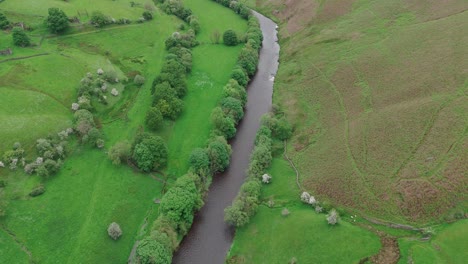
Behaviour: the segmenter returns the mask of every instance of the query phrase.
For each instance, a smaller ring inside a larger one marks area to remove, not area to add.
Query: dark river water
[[[224,208],[231,204],[239,190],[246,176],[246,171],[248,167],[250,154],[253,148],[255,136],[260,124],[260,117],[271,109],[274,77],[278,68],[279,48],[277,38],[276,23],[258,13],[254,12],[260,23],[264,38],[257,72],[248,86],[248,100],[244,117],[237,129],[237,135],[231,142],[233,152],[229,169],[224,173],[214,176],[208,195],[205,200],[205,204],[195,217],[193,225],[174,256],[173,263],[182,264],[220,264],[225,262],[226,255],[234,238],[234,228],[228,226],[224,221]]]

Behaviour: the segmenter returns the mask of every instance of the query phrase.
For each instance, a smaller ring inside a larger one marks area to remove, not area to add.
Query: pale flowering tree
[[[111,90],[111,94],[114,96],[118,96],[119,94],[118,90],[114,88]]]
[[[323,210],[324,209],[320,206],[318,204],[315,208],[315,210],[317,213],[321,213]]]
[[[339,216],[338,212],[334,209],[332,209],[327,216],[327,220],[328,224],[333,225],[337,224],[339,220]]]
[[[301,195],[301,197],[300,195],[301,201],[302,201],[306,203],[310,203],[309,202],[311,195],[307,192],[304,191]]]
[[[108,235],[113,239],[116,240],[122,235],[122,231],[120,227],[117,223],[113,222],[112,222],[109,226],[107,230],[108,231]]]
[[[79,104],[77,103],[72,103],[71,109],[74,111],[77,111],[79,108]]]
[[[0,167],[3,168],[6,166],[4,164],[1,160],[0,162]]]
[[[103,69],[101,68],[100,67],[97,71],[98,76],[99,75],[103,75],[104,73]]]
[[[262,182],[267,184],[271,182],[270,181],[272,178],[270,175],[266,174],[265,173],[262,177]]]
[[[41,157],[37,157],[35,162],[37,165],[41,165],[43,162],[45,160]]]

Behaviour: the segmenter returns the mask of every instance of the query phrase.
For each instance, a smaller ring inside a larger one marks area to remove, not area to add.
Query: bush
[[[199,175],[206,176],[210,171],[210,160],[206,150],[199,148],[195,148],[192,152],[189,159],[190,167],[192,168],[193,172]]]
[[[12,36],[14,45],[22,47],[26,47],[30,45],[31,43],[29,38],[26,34],[22,28],[16,27],[13,29],[13,33]]]
[[[123,161],[127,160],[130,157],[131,153],[131,147],[129,142],[127,141],[122,141],[115,144],[115,145],[111,147],[108,153],[108,156],[111,160],[113,164],[118,165]]]
[[[56,33],[62,32],[67,29],[69,25],[69,21],[67,16],[63,10],[56,8],[49,8],[48,11],[48,16],[46,22],[48,28],[51,32]]]
[[[113,222],[109,225],[109,226],[107,230],[108,234],[113,240],[117,240],[122,234],[122,231],[120,227],[117,223]]]
[[[0,29],[5,29],[9,28],[10,24],[10,23],[7,18],[3,13],[0,13]]]
[[[42,177],[48,177],[58,172],[61,166],[61,162],[59,161],[55,161],[51,159],[46,159],[36,170],[37,174]]]
[[[45,192],[45,187],[42,185],[40,185],[38,186],[32,190],[29,194],[29,196],[34,197],[41,195]]]
[[[137,74],[134,78],[134,83],[139,86],[142,86],[145,82],[145,78],[142,76]]]
[[[235,46],[238,44],[238,40],[236,32],[232,30],[228,30],[224,32],[223,37],[223,41],[225,45],[230,46]]]
[[[151,107],[147,113],[146,118],[146,122],[147,126],[150,130],[155,131],[159,129],[162,125],[163,121],[163,116],[161,112],[158,108],[154,107]]]
[[[153,19],[153,14],[149,11],[145,11],[146,12],[143,12],[142,16],[145,20],[149,20],[148,21]]]
[[[284,208],[281,213],[282,216],[285,217],[289,215],[290,213],[290,211],[286,208]]]
[[[163,168],[167,163],[167,154],[168,156],[167,148],[162,138],[158,136],[153,136],[148,134],[144,134],[137,137],[134,148],[132,157],[135,162],[139,168],[146,172],[153,170],[157,170]]]
[[[109,24],[109,20],[107,16],[105,16],[102,12],[98,11],[94,11],[91,16],[90,23],[96,27],[100,28],[108,24]]]

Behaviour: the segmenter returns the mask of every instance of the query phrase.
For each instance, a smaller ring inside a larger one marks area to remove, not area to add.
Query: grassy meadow
[[[463,195],[466,191],[467,151],[466,153],[468,120],[467,101],[466,49],[468,32],[465,26],[468,14],[462,1],[453,0],[446,4],[423,1],[409,1],[403,4],[399,1],[362,1],[292,1],[284,4],[280,1],[256,1],[260,10],[269,16],[273,14],[280,22],[281,65],[276,80],[274,101],[283,106],[295,128],[294,136],[289,145],[289,153],[298,167],[305,188],[320,198],[362,213],[399,222],[425,223],[454,218],[454,213],[464,211],[467,205]]]
[[[263,203],[256,214],[247,226],[237,229],[235,238],[229,254],[232,263],[289,263],[294,257],[298,263],[357,263],[364,258],[376,254],[380,247],[379,237],[373,233],[367,230],[343,220],[336,226],[327,225],[326,215],[316,213],[313,207],[302,204],[299,198],[300,192],[295,183],[295,173],[286,161],[279,157],[273,160],[272,165],[268,173],[273,177],[271,183],[263,186],[262,195]],[[289,215],[283,217],[282,212],[285,207],[290,211]],[[273,201],[274,205],[270,207],[266,206],[268,201]]]
[[[0,8],[11,21],[23,21],[34,28],[29,34],[35,46],[27,48],[14,47],[9,32],[0,33],[0,49],[13,47],[13,58],[20,59],[7,61],[0,57],[0,121],[2,125],[0,147],[1,154],[19,140],[30,154],[33,154],[35,140],[71,126],[71,105],[75,100],[79,81],[88,72],[95,72],[99,68],[116,71],[122,80],[136,73],[145,76],[147,81],[141,88],[130,85],[115,84],[110,88],[117,88],[121,94],[115,98],[110,98],[108,106],[96,105],[97,117],[102,127],[107,149],[118,141],[127,140],[131,141],[137,132],[145,129],[144,123],[146,112],[152,103],[151,82],[159,72],[165,55],[165,40],[183,22],[156,9],[152,22],[94,29],[86,24],[75,24],[62,36],[49,35],[42,23],[49,7],[60,7],[70,16],[77,16],[84,23],[89,19],[86,14],[98,10],[116,19],[123,17],[135,20],[140,17],[145,5],[152,2],[136,1],[136,7],[130,7],[130,2],[92,1],[68,2],[50,1],[6,1],[0,4]],[[118,263],[126,261],[136,239],[145,235],[158,213],[158,206],[152,200],[161,198],[164,182],[157,180],[161,175],[145,175],[123,165],[117,166],[111,164],[105,151],[92,149],[70,142],[70,153],[59,173],[46,181],[37,176],[27,176],[21,170],[14,172],[0,168],[0,179],[7,181],[7,186],[1,189],[8,201],[7,215],[0,220],[0,262],[13,263],[37,262],[42,263]],[[165,139],[169,149],[169,165],[164,174],[171,176],[169,182],[188,171],[187,161],[192,148],[204,146],[211,129],[210,115],[221,96],[223,86],[227,83],[241,47],[229,47],[211,44],[210,34],[216,29],[222,32],[231,28],[241,33],[247,29],[247,24],[228,9],[209,1],[198,0],[187,3],[198,17],[203,30],[197,38],[202,44],[193,49],[193,69],[188,78],[188,93],[184,99],[185,105],[183,115],[175,122],[165,121],[163,128],[157,133]],[[118,241],[111,240],[106,233],[108,223],[119,222],[124,234]],[[42,183],[46,188],[46,194],[33,198],[28,196],[29,191]],[[212,14],[206,10],[223,14],[223,19],[214,27]]]

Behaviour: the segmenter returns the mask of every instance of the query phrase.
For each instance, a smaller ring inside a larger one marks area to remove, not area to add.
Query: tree
[[[147,113],[146,118],[146,123],[148,127],[150,130],[154,131],[158,130],[161,126],[163,121],[163,116],[160,110],[156,107],[151,107]]]
[[[223,137],[216,137],[208,144],[207,153],[210,159],[211,173],[215,173],[224,171],[229,165],[231,152],[231,147]]]
[[[46,21],[48,29],[54,33],[58,33],[62,32],[67,29],[69,25],[69,21],[67,16],[63,10],[56,8],[49,8],[48,11],[48,16]]]
[[[167,163],[167,154],[168,156],[167,148],[162,138],[158,136],[153,136],[148,134],[144,134],[137,138],[132,157],[136,162],[138,167],[144,171],[148,172],[152,170],[157,170],[163,168]]]
[[[221,105],[222,109],[225,114],[226,115],[232,118],[236,124],[241,120],[244,115],[244,113],[243,106],[241,101],[235,98],[231,97],[226,97],[228,98],[223,98],[221,101]]]
[[[122,142],[118,142],[113,146],[111,147],[108,153],[108,156],[111,160],[113,164],[118,165],[123,161],[127,160],[130,156],[131,152],[131,147],[129,142],[127,141],[120,141]]]
[[[233,204],[232,206],[228,206],[224,211],[224,219],[227,223],[236,227],[240,227],[248,223],[249,221],[249,217],[246,212],[243,211],[243,204],[241,200],[236,199]]]
[[[31,44],[30,39],[26,34],[22,28],[16,27],[13,29],[13,33],[12,36],[14,45],[22,47],[26,47],[30,45]]]
[[[142,15],[145,20],[152,20],[153,18],[153,14],[149,11],[144,11]]]
[[[241,86],[246,87],[247,83],[248,83],[249,79],[245,72],[241,69],[243,68],[236,67],[232,72],[231,74],[231,78],[237,81]]]
[[[7,18],[3,13],[0,13],[0,29],[7,29],[10,25],[10,23]]]
[[[339,216],[338,212],[334,209],[332,209],[327,216],[327,220],[328,224],[333,225],[337,224],[339,220]]]
[[[138,246],[136,251],[137,259],[137,263],[146,264],[170,264],[172,260],[172,251],[170,247],[170,243],[169,239],[165,233],[154,231],[151,235],[141,240]]]
[[[202,206],[202,202],[201,197],[197,189],[192,175],[185,175],[179,178],[178,178],[173,187],[168,190],[161,200],[160,209],[161,213],[166,216],[176,224],[179,231],[179,233],[185,234],[192,223],[193,219],[193,214],[195,210]]]
[[[230,117],[225,115],[223,111],[220,107],[216,107],[212,112],[211,117],[212,122],[214,125],[216,134],[221,135],[228,139],[229,139],[235,136],[236,132],[235,121]]]
[[[195,148],[192,152],[190,156],[189,161],[191,167],[193,171],[199,175],[203,175],[204,176],[208,174],[210,170],[210,162],[209,157],[205,149],[199,148]]]
[[[224,32],[223,37],[224,44],[228,46],[236,46],[238,44],[238,40],[236,32],[232,30],[228,30]]]
[[[122,235],[122,231],[120,227],[117,223],[113,222],[112,222],[109,226],[107,230],[108,231],[108,235],[113,239],[116,240]]]

